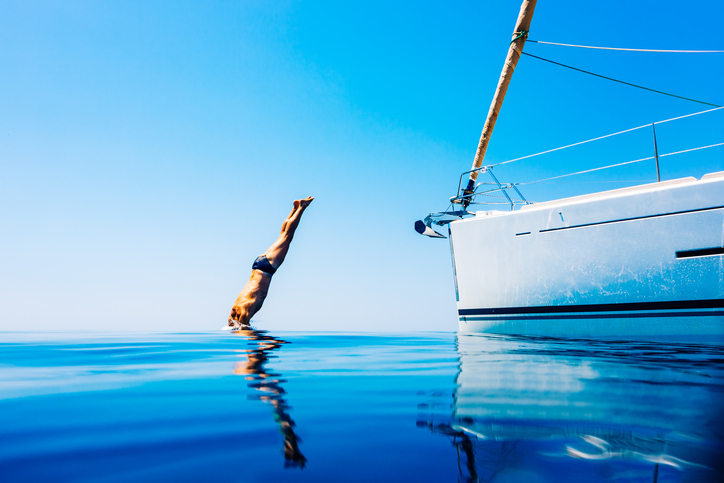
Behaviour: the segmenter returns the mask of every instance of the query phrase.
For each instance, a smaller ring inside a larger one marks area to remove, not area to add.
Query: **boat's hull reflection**
[[[460,361],[451,418],[442,412],[432,413],[418,423],[452,439],[458,450],[460,473],[468,481],[619,481],[716,481],[723,475],[721,462],[724,396],[723,370],[720,366],[724,350],[719,346],[631,341],[592,341],[471,335],[460,335],[456,338]]]

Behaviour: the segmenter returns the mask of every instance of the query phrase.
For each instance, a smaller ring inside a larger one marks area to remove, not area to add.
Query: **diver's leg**
[[[303,212],[307,208],[314,198],[308,197],[304,199],[294,201],[294,207],[287,219],[283,222],[280,236],[264,254],[272,266],[276,269],[283,263],[289,248],[292,239],[301,219]]]

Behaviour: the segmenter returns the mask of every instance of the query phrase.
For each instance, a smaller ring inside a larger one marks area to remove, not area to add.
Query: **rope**
[[[544,151],[491,165],[490,167],[498,166],[541,155],[579,145],[617,135],[651,126],[651,124],[646,124],[641,126],[610,134],[575,143],[565,146]],[[710,109],[689,114],[655,122],[654,124],[660,124],[689,117],[724,109],[724,107],[718,107],[716,108]]]
[[[514,32],[514,34],[518,34],[511,40],[511,44],[515,42],[517,40],[525,36],[527,36],[528,32],[524,30],[520,30],[522,31]]]
[[[656,157],[652,156],[631,161],[591,169],[552,177],[534,181],[521,183],[516,183],[516,185],[526,185],[533,184],[576,175],[588,173],[611,168],[645,161],[654,159]],[[700,147],[659,155],[659,158],[674,155],[720,146],[724,146],[724,142]]]
[[[724,53],[724,50],[672,50],[650,49],[643,49],[621,48],[608,47],[590,46],[549,42],[532,40],[528,39],[527,42],[530,42],[542,44],[562,46],[582,48],[606,50],[624,51],[645,52],[674,53]]]
[[[672,94],[657,90],[634,84],[612,78],[580,69],[564,64],[540,57],[524,52],[522,54],[544,61],[574,70],[601,78],[649,91],[673,97],[698,103],[716,107],[723,107],[719,105]]]

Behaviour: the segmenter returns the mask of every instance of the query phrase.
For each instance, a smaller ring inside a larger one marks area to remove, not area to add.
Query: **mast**
[[[461,202],[464,210],[468,206],[475,188],[475,183],[486,152],[487,147],[511,79],[527,38],[537,0],[524,0],[521,6],[519,14],[504,66],[483,128],[474,160],[468,184]]]

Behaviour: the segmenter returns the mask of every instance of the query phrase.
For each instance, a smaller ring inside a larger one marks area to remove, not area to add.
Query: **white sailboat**
[[[707,174],[700,179],[689,177],[534,204],[527,202],[515,184],[500,183],[493,173],[494,165],[483,166],[485,152],[513,72],[522,53],[536,1],[525,0],[521,8],[506,62],[482,133],[472,170],[462,174],[457,195],[451,199],[455,210],[431,214],[414,226],[419,233],[441,238],[432,225],[448,226],[460,330],[504,334],[587,337],[650,336],[724,336],[724,172]],[[511,211],[469,211],[478,195],[498,191],[509,201]],[[479,173],[491,176],[492,183],[476,183]],[[658,165],[657,151],[651,158]]]

